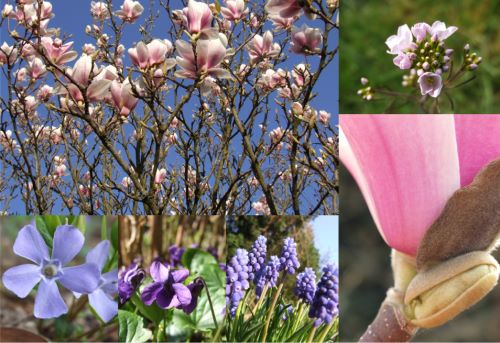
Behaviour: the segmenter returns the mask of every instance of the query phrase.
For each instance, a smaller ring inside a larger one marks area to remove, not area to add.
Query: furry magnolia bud
[[[406,291],[404,300],[405,306],[405,314],[413,325],[425,328],[430,328],[442,325],[476,303],[492,290],[497,283],[499,275],[499,266],[495,259],[488,253],[479,251],[470,253],[456,257],[441,263],[427,270],[420,271],[410,283]]]

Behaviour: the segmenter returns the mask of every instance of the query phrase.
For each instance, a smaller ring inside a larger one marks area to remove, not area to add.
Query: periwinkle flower
[[[44,319],[58,317],[67,313],[68,309],[59,291],[57,282],[69,290],[78,293],[92,293],[98,286],[100,278],[100,273],[97,265],[93,263],[87,263],[72,267],[65,267],[80,251],[84,243],[84,236],[78,229],[70,225],[63,225],[56,228],[53,241],[52,255],[49,255],[49,249],[35,226],[31,224],[22,228],[17,235],[13,248],[15,254],[30,260],[36,264],[25,264],[13,267],[5,271],[2,277],[2,281],[5,287],[21,298],[26,297],[35,286],[39,284],[34,306],[34,317]]]
[[[259,272],[264,266],[267,252],[267,248],[266,244],[267,240],[264,236],[260,235],[257,239],[253,244],[250,251],[248,256],[249,258],[249,280],[255,280]]]
[[[419,84],[422,95],[428,95],[435,98],[439,96],[441,92],[443,85],[441,75],[431,72],[426,72],[421,74],[418,80],[418,84]]]
[[[295,274],[295,270],[300,267],[300,264],[297,257],[296,244],[293,238],[289,237],[284,240],[284,245],[280,257],[280,262],[279,271],[285,270],[284,271],[289,274]]]
[[[280,262],[279,258],[276,256],[271,256],[267,264],[258,277],[256,284],[256,292],[257,296],[261,295],[264,288],[267,285],[271,287],[276,287],[279,274]]]
[[[150,273],[154,281],[143,289],[141,296],[142,301],[147,305],[151,305],[154,301],[161,308],[165,309],[174,308],[182,309],[188,313],[193,310],[196,305],[193,301],[196,301],[197,296],[193,297],[192,292],[183,282],[189,275],[189,270],[185,269],[172,270],[171,268],[166,266],[157,259],[152,262],[150,269]],[[196,285],[192,285],[191,288],[195,289]],[[197,295],[199,293],[198,287],[197,290]]]
[[[89,303],[104,322],[107,322],[113,318],[118,314],[118,305],[114,298],[114,296],[118,293],[117,284],[118,275],[117,268],[101,275],[97,288],[88,295]],[[102,271],[108,259],[110,246],[109,240],[104,240],[98,244],[87,254],[86,261],[88,263],[93,263],[98,266],[99,271]]]
[[[121,305],[131,298],[135,290],[138,288],[145,277],[145,271],[140,266],[138,261],[135,261],[126,268],[122,269],[119,276],[118,291]]]
[[[295,295],[304,301],[305,303],[310,304],[312,303],[314,295],[316,291],[316,276],[314,270],[311,268],[305,268],[305,270],[297,275],[297,279],[296,284],[294,291]]]
[[[331,322],[338,313],[338,270],[332,263],[323,268],[323,274],[318,284],[309,312],[309,318],[316,318],[314,325],[317,327],[323,323],[330,324]]]
[[[231,258],[227,267],[226,274],[226,306],[229,306],[229,310],[232,317],[234,317],[239,304],[244,295],[244,291],[249,288],[249,284],[248,280],[249,276],[248,271],[249,270],[248,265],[249,262],[248,253],[245,249],[236,249],[236,255]]]

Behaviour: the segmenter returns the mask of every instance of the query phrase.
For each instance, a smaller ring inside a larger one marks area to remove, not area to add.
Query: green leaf
[[[102,216],[101,223],[101,240],[103,241],[108,239],[107,230],[107,218],[106,216]]]
[[[56,229],[57,227],[62,225],[61,218],[58,216],[49,215],[45,216],[42,216],[48,231],[51,236],[53,237]]]
[[[186,338],[190,337],[192,333],[195,326],[190,316],[186,314],[180,310],[174,310],[172,319],[166,328],[166,333],[170,341],[178,341],[176,342],[186,341]]]
[[[148,306],[144,304],[137,293],[135,292],[131,299],[132,302],[142,315],[151,321],[157,324],[163,320],[165,315],[165,311],[160,308],[155,304]]]
[[[69,219],[69,224],[74,226],[79,229],[82,233],[83,234],[85,234],[86,228],[86,217],[84,216],[74,216],[70,221]]]
[[[119,221],[115,220],[112,225],[111,234],[111,242],[113,247],[117,252],[118,250],[118,222]]]
[[[42,236],[45,242],[49,247],[50,248],[52,248],[53,244],[53,235],[50,234],[44,220],[42,216],[37,216],[35,222],[36,227]]]
[[[225,274],[217,264],[205,264],[200,270],[198,274],[200,276],[204,279],[211,297],[213,308],[217,321],[220,326],[224,314],[225,304]],[[209,300],[206,289],[203,289],[198,299],[198,303],[196,308],[190,315],[194,328],[203,331],[207,331],[215,328],[215,324],[213,318]]]
[[[217,264],[217,261],[215,257],[209,253],[199,249],[191,248],[185,251],[182,257],[182,262],[183,266],[189,269],[192,274],[198,274],[201,269],[206,265],[213,264]]]
[[[118,311],[119,329],[119,342],[133,342],[138,343],[147,342],[152,336],[151,330],[144,328],[143,318],[131,312],[120,310]]]

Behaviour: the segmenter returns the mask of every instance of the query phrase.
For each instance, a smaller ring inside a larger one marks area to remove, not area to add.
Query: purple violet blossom
[[[430,72],[425,72],[420,75],[418,81],[422,95],[428,95],[432,97],[436,98],[440,95],[443,85],[441,76],[439,74]]]
[[[118,291],[119,295],[120,303],[123,304],[132,297],[134,292],[140,285],[145,277],[145,271],[139,266],[139,262],[137,259],[126,268],[122,268],[119,275]]]
[[[150,273],[154,281],[143,289],[141,296],[142,301],[147,305],[151,305],[155,301],[158,306],[163,309],[176,308],[181,309],[188,313],[192,312],[196,306],[197,298],[201,290],[200,285],[196,283],[186,286],[182,283],[189,275],[189,270],[183,269],[173,270],[162,263],[156,258],[150,266]]]
[[[310,307],[309,316],[311,318],[316,318],[314,325],[317,327],[323,323],[328,324],[331,322],[338,313],[338,270],[332,263],[323,268],[323,274],[317,285],[317,289],[314,296],[313,301]]]
[[[298,274],[296,284],[294,291],[295,295],[304,301],[305,303],[310,304],[312,303],[314,295],[316,291],[316,276],[314,270],[311,268],[305,268],[305,270]]]
[[[114,300],[114,296],[118,293],[117,284],[118,275],[117,268],[101,275],[98,286],[93,292],[88,295],[89,303],[103,321],[108,322],[118,314],[118,303]],[[95,246],[87,255],[86,262],[96,264],[101,272],[103,269],[109,257],[110,244],[109,240],[104,240]]]
[[[63,225],[56,228],[53,240],[52,254],[49,256],[49,249],[35,226],[31,224],[22,228],[18,233],[13,248],[15,254],[30,260],[36,264],[24,264],[10,268],[3,273],[2,280],[4,286],[21,298],[26,297],[35,286],[39,284],[34,306],[34,317],[43,319],[54,318],[67,313],[68,309],[59,291],[57,282],[70,291],[87,294],[92,292],[97,288],[100,278],[100,274],[97,264],[89,263],[71,267],[65,267],[80,251],[84,243],[84,236],[78,229],[70,225]]]
[[[183,255],[185,251],[185,249],[181,247],[179,247],[175,245],[171,245],[168,250],[169,250],[169,252],[170,262],[172,266],[177,266],[181,264],[181,260]]]
[[[280,257],[280,264],[279,271],[285,270],[284,271],[289,274],[295,274],[295,270],[300,267],[300,264],[297,257],[296,247],[296,243],[295,243],[293,238],[289,237],[284,240],[284,245]]]

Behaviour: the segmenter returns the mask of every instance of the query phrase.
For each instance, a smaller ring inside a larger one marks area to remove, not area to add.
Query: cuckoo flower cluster
[[[128,267],[123,267],[119,274],[118,289],[121,304],[125,304],[135,293],[145,305],[150,306],[154,304],[162,309],[170,309],[174,308],[179,309],[188,314],[194,311],[197,305],[198,298],[204,286],[203,281],[198,278],[191,282],[185,285],[185,281],[190,275],[190,270],[183,268],[177,268],[180,262],[184,249],[176,246],[171,246],[169,250],[170,252],[170,262],[166,263],[159,258],[157,258],[150,264],[148,276],[146,272],[140,265],[140,259],[135,259]],[[152,282],[146,284],[147,276],[152,277]]]
[[[250,252],[240,248],[236,250],[236,255],[231,258],[228,265],[226,283],[226,303],[231,317],[235,317],[239,306],[247,291],[251,288],[250,280],[255,286],[255,293],[257,299],[263,296],[266,288],[276,288],[284,283],[286,275],[294,275],[300,266],[297,254],[297,246],[293,238],[288,237],[284,240],[280,256],[270,256],[266,263],[267,239],[263,236],[259,236],[252,246]],[[312,268],[306,268],[296,276],[294,293],[302,303],[309,305],[309,317],[315,319],[316,327],[322,323],[330,324],[333,318],[338,315],[338,271],[334,265],[328,265],[323,268],[323,273],[320,280],[316,285],[316,274]]]
[[[102,320],[106,322],[114,318],[118,311],[118,305],[114,298],[117,293],[117,270],[102,272],[109,258],[110,242],[105,239],[88,252],[86,259],[86,263],[74,266],[70,265],[84,245],[84,236],[76,227],[69,225],[63,225],[56,228],[54,235],[51,250],[34,224],[21,228],[12,247],[15,254],[32,262],[7,269],[2,276],[3,286],[21,298],[26,298],[38,284],[38,288],[34,300],[34,317],[42,319],[55,318],[68,313],[68,308],[61,294],[59,286],[61,286],[79,297],[83,294],[87,295],[89,303]]]
[[[403,78],[402,86],[419,89],[421,95],[437,98],[448,84],[466,72],[475,70],[481,62],[481,58],[475,53],[470,53],[468,43],[463,50],[464,58],[458,72],[453,73],[453,64],[454,50],[446,46],[445,40],[455,33],[459,29],[454,26],[448,26],[440,21],[436,21],[431,25],[424,22],[415,24],[411,28],[406,24],[399,27],[396,35],[390,36],[385,42],[388,48],[387,53],[394,56],[393,62],[399,69],[410,71]],[[366,100],[372,100],[376,91],[369,84],[367,78],[362,78],[361,82],[364,87],[357,92]]]

